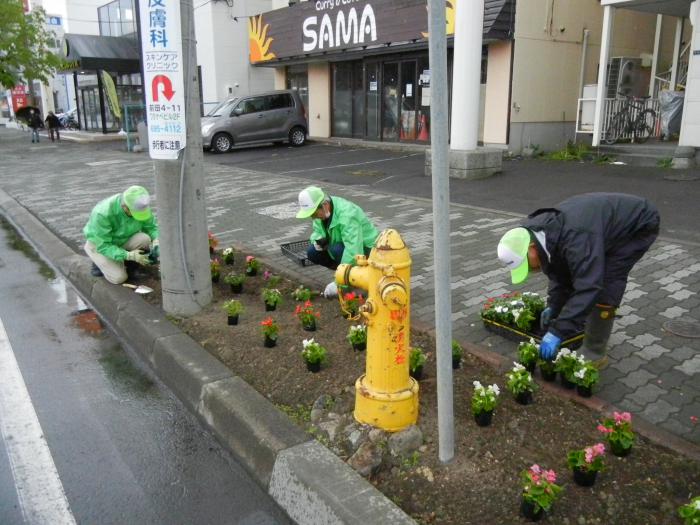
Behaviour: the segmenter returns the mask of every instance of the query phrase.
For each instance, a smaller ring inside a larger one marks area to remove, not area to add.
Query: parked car
[[[297,92],[293,90],[285,90],[228,99],[209,112],[201,121],[201,128],[204,148],[219,153],[225,153],[235,145],[244,145],[287,141],[294,147],[302,146],[306,141],[308,127],[305,108]]]

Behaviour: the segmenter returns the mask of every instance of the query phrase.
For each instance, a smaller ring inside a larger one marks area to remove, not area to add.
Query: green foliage
[[[500,323],[517,327],[525,331],[531,331],[545,306],[545,301],[537,293],[527,292],[521,294],[517,292],[510,294],[506,294],[498,297],[490,298],[486,301],[481,313],[482,318]]]
[[[537,465],[533,465],[530,469],[522,472],[521,477],[523,488],[522,499],[534,505],[536,511],[539,508],[545,511],[549,511],[554,501],[562,490],[561,487],[555,484],[556,476],[553,470],[543,470]]]
[[[622,449],[627,449],[633,446],[635,439],[635,435],[632,429],[631,422],[631,414],[628,412],[621,412],[623,413],[614,412],[614,418],[607,418],[597,427],[599,431],[603,432],[606,436],[608,442],[611,446],[615,445]]]
[[[302,356],[305,361],[311,364],[318,363],[324,363],[327,359],[327,352],[325,348],[318,343],[313,339],[303,341],[303,349],[301,353]]]
[[[589,148],[584,144],[575,144],[569,141],[564,149],[559,151],[553,152],[546,156],[547,160],[570,161],[580,161],[584,160],[585,156],[589,154]]]
[[[590,362],[584,362],[574,373],[574,382],[578,385],[589,388],[596,384],[599,380],[600,376],[598,369]]]
[[[613,163],[616,157],[614,155],[604,154],[599,154],[594,157],[594,163],[600,165]]]
[[[499,387],[495,384],[485,387],[478,381],[473,381],[474,391],[471,401],[471,409],[473,414],[477,414],[485,412],[490,412],[494,410],[496,406],[500,392]]]
[[[678,512],[679,516],[684,519],[684,525],[700,525],[700,496],[694,498],[687,504],[679,507]]]
[[[463,355],[463,349],[461,345],[455,340],[452,340],[451,346],[452,354],[452,358],[456,360],[457,359],[461,359]]]
[[[401,462],[402,469],[407,470],[412,469],[419,465],[420,459],[420,454],[418,451],[414,451],[409,455],[404,457]]]
[[[312,296],[311,290],[302,286],[297,287],[292,293],[292,297],[293,297],[295,301],[304,302],[310,300]]]
[[[561,374],[567,379],[573,383],[575,379],[574,374],[583,366],[585,359],[574,351],[573,352],[566,348],[561,348],[554,361],[555,366],[555,370]]]
[[[299,404],[295,406],[281,404],[276,406],[298,425],[310,422],[311,416],[311,407]]]
[[[224,249],[222,253],[222,258],[225,264],[226,264],[230,265],[234,263],[235,256],[235,252],[233,247],[229,247],[229,248]]]
[[[604,466],[604,461],[605,447],[601,442],[595,445],[587,447],[581,450],[575,450],[568,453],[567,458],[567,464],[572,469],[576,468],[588,472],[597,472],[603,470]]]
[[[506,386],[515,396],[527,392],[533,392],[536,387],[531,374],[521,365],[516,362],[513,368],[506,376],[507,380]]]
[[[265,288],[262,292],[262,296],[265,303],[271,306],[276,306],[282,302],[282,294],[278,289],[274,288]]]
[[[664,157],[666,158],[662,158],[657,161],[657,166],[661,168],[671,168],[672,166],[673,159],[669,157]]]
[[[224,302],[222,307],[227,313],[227,315],[233,317],[243,312],[244,308],[240,301],[232,299]]]
[[[236,274],[235,272],[231,272],[224,277],[224,283],[231,285],[239,285],[243,284],[246,278],[245,274]]]
[[[423,366],[427,359],[427,357],[423,351],[420,347],[415,347],[410,350],[409,359],[409,368],[411,372],[415,372],[419,368]]]
[[[22,2],[15,0],[0,0],[0,68],[0,85],[10,88],[24,81],[29,83],[33,80],[47,82],[50,76],[63,64],[63,60],[50,51],[50,46],[55,39],[52,32],[46,29],[45,25],[46,15],[42,8],[35,8],[29,13],[25,15]]]
[[[538,346],[532,338],[527,342],[523,342],[519,343],[518,350],[518,358],[520,363],[527,367],[529,365],[536,362],[538,358],[539,354]]]
[[[348,333],[346,337],[349,342],[354,345],[366,343],[367,339],[367,329],[366,325],[359,324],[350,326]]]

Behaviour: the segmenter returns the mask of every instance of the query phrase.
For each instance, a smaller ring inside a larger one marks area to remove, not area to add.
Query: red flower
[[[272,326],[274,322],[272,318],[270,317],[268,317],[268,318],[260,322],[262,323],[259,323],[263,326],[270,327]]]

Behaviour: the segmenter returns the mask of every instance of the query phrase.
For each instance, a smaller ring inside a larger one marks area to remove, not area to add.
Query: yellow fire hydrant
[[[418,382],[409,376],[410,332],[410,280],[411,258],[403,240],[395,229],[387,229],[380,234],[368,258],[363,255],[356,256],[356,266],[344,264],[338,266],[335,276],[337,285],[347,285],[366,290],[368,294],[367,302],[359,309],[367,324],[367,342],[366,373],[357,379],[354,417],[358,422],[371,425],[392,432],[399,431],[417,422],[418,414]]]

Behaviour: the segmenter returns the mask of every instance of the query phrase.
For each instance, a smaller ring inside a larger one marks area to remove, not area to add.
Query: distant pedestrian
[[[115,194],[99,202],[92,211],[89,219],[83,230],[86,240],[84,250],[93,262],[91,273],[95,276],[104,276],[106,280],[113,284],[120,284],[126,281],[129,275],[139,266],[147,266],[157,260],[159,255],[158,226],[156,219],[151,210],[149,192],[141,186],[131,186],[122,193]]]
[[[41,117],[38,110],[32,109],[30,111],[28,122],[29,127],[32,129],[32,143],[39,143],[39,130],[43,125]]]
[[[541,315],[541,329],[546,331],[540,345],[540,356],[546,360],[554,359],[562,341],[585,329],[582,351],[584,356],[602,366],[606,363],[605,355],[617,308],[621,302],[631,270],[652,245],[659,233],[660,216],[655,206],[646,199],[631,195],[611,193],[590,193],[572,197],[551,208],[540,209],[529,215],[520,227],[509,230],[502,238],[498,246],[498,259],[510,269],[513,284],[524,282],[530,270],[543,272],[549,279],[547,307]]]
[[[60,141],[60,135],[59,131],[60,127],[60,119],[50,110],[45,120],[49,133],[50,138],[53,143],[54,139],[54,133],[57,140]]]
[[[355,255],[369,255],[378,235],[376,229],[359,206],[343,198],[327,195],[320,187],[310,186],[300,192],[298,199],[300,208],[296,218],[313,218],[313,229],[310,239],[310,245],[307,251],[307,257],[313,262],[334,270],[340,264],[355,264]],[[337,296],[337,288],[334,281],[326,287],[324,294],[327,298]]]

